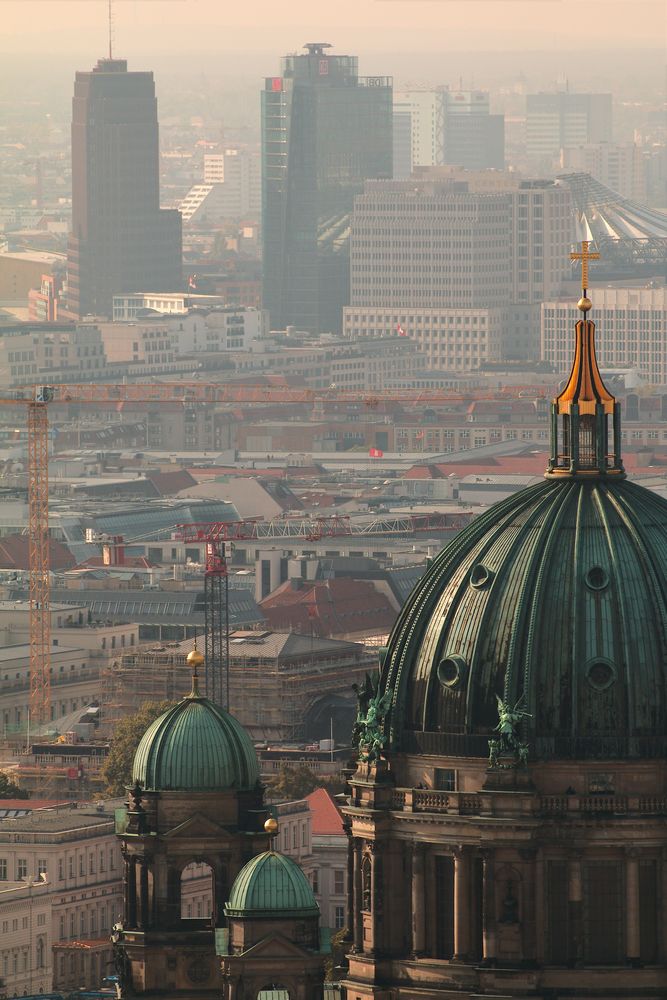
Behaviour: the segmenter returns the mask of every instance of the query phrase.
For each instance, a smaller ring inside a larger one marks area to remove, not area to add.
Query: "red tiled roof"
[[[53,946],[54,950],[93,951],[104,949],[111,949],[111,940],[107,937],[96,939],[65,941],[56,942]]]
[[[387,598],[376,590],[371,582],[346,578],[335,578],[328,581],[308,584],[296,590],[288,580],[260,602],[260,606],[272,628],[280,630],[289,629],[295,631],[323,636],[361,632],[388,632],[393,626],[396,615]]]
[[[311,811],[311,826],[312,834],[325,836],[344,835],[344,828],[341,814],[327,789],[323,788],[318,788],[305,797]]]
[[[405,479],[418,479],[427,480],[444,478],[443,474],[439,466],[431,464],[414,466],[405,474]]]
[[[499,400],[480,400],[472,402],[468,408],[468,413],[480,415],[485,414],[495,414],[501,411],[510,412],[514,415],[523,414],[530,414],[534,416],[536,412],[536,406],[531,400],[525,400],[497,399]]]
[[[29,569],[29,541],[27,535],[7,535],[0,539],[0,569],[25,570]],[[52,570],[67,569],[74,567],[76,560],[68,548],[57,540],[49,539],[49,552],[50,566]]]

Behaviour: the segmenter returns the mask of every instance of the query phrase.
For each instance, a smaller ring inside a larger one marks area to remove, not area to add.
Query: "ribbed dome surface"
[[[319,908],[309,881],[299,866],[290,858],[272,851],[268,851],[254,858],[244,866],[234,881],[225,911],[228,916],[240,916],[285,915],[305,917],[319,915]]]
[[[229,789],[252,790],[259,780],[259,768],[252,740],[236,719],[207,699],[191,695],[156,719],[143,736],[135,755],[133,766],[133,780],[148,790],[177,790],[208,791]]]
[[[394,692],[386,724],[390,748],[485,757],[488,737],[498,722],[497,695],[513,705],[520,701],[530,716],[523,721],[523,737],[535,752],[549,756],[601,757],[661,755],[667,751],[667,501],[633,482],[572,479],[539,483],[492,507],[444,548],[410,596],[391,635],[381,671],[381,689]]]

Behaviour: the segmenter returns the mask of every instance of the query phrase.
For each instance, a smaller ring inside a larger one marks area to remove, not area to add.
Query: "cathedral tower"
[[[193,672],[192,689],[187,697],[157,719],[144,734],[133,760],[133,782],[126,808],[119,811],[116,828],[123,850],[125,912],[113,935],[121,995],[195,1000],[322,1000],[324,957],[329,948],[320,943],[319,910],[310,884],[296,862],[265,847],[277,831],[277,822],[266,814],[257,758],[250,737],[233,717],[198,692],[198,672],[205,659],[196,648],[187,657]]]
[[[360,752],[346,814],[350,829],[350,930],[353,940],[346,991],[355,1000],[474,998],[480,995],[541,998],[622,996],[626,1000],[667,996],[667,501],[624,477],[618,406],[602,381],[595,357],[594,330],[584,283],[571,378],[552,406],[552,447],[546,479],[493,506],[456,537],[433,562],[403,608],[382,657],[378,687],[363,692],[358,725]]]
[[[204,657],[195,649],[187,657],[194,674],[191,693],[159,718],[145,732],[134,759],[133,782],[126,809],[116,822],[125,864],[125,915],[118,932],[125,993],[199,998],[220,996],[220,975],[216,949],[216,929],[225,926],[224,908],[233,880],[244,864],[268,844],[263,825],[266,817],[257,759],[251,739],[234,718],[199,693],[197,672]],[[186,898],[195,881],[204,885],[199,895],[202,916],[188,912]],[[211,873],[208,883],[201,873]]]

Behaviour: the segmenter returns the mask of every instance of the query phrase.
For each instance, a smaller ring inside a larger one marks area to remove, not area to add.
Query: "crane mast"
[[[373,410],[386,401],[415,405],[459,404],[472,399],[538,397],[547,395],[531,386],[516,386],[492,395],[478,391],[463,395],[440,390],[403,390],[369,393],[336,388],[312,389],[273,382],[269,384],[185,382],[160,382],[145,384],[71,384],[44,386],[26,386],[4,391],[0,397],[0,406],[26,406],[28,431],[27,454],[28,501],[30,644],[30,718],[36,724],[48,722],[51,717],[51,676],[49,520],[48,404],[127,402],[202,404],[264,403],[297,404],[354,403]],[[240,534],[217,538],[207,558],[207,633],[212,637],[206,654],[212,665],[211,694],[219,704],[229,704],[228,583],[225,545],[230,537],[261,537],[264,529],[247,521]],[[297,533],[309,538],[318,538],[325,534],[351,534],[350,526],[341,520],[328,524],[318,518],[315,524],[305,523]],[[270,529],[278,535],[283,530],[274,526]],[[386,533],[386,527],[378,524],[380,533]]]
[[[48,505],[48,392],[38,390],[34,399],[28,406],[28,503],[30,648],[30,716],[33,723],[49,722],[51,715],[50,680],[51,625],[50,612],[50,590],[49,577],[50,567]]]

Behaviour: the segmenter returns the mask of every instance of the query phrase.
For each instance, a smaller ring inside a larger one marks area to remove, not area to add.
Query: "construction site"
[[[357,702],[351,685],[363,682],[365,673],[375,668],[378,653],[359,644],[298,634],[257,630],[253,631],[233,631],[229,635],[229,710],[258,743],[305,743],[332,733],[336,742],[348,744]],[[189,690],[190,676],[186,658],[193,646],[190,641],[128,651],[107,666],[102,675],[102,711],[105,728],[112,732],[115,723],[145,702],[181,699]]]
[[[348,742],[354,717],[355,705],[352,685],[360,682],[377,661],[377,656],[360,644],[282,632],[256,631],[235,631],[229,635],[229,710],[257,742],[302,743],[332,731],[338,742]],[[129,651],[108,665],[102,675],[102,707],[105,730],[112,732],[116,722],[148,701],[176,701],[186,693],[191,681],[186,658],[193,644],[187,641]]]

